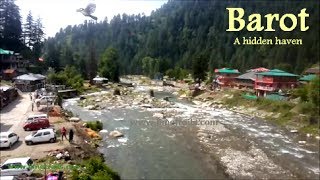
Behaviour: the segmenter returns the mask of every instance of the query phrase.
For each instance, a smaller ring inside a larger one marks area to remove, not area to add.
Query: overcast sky
[[[72,25],[79,24],[83,23],[85,19],[89,20],[90,18],[84,16],[80,13],[75,11],[79,8],[84,7],[89,3],[93,2],[97,5],[94,15],[98,17],[98,21],[103,20],[106,16],[110,22],[114,15],[126,13],[127,14],[132,14],[145,13],[146,15],[150,15],[151,11],[159,8],[168,0],[16,0],[16,4],[19,6],[23,24],[29,11],[31,11],[34,19],[41,18],[44,26],[44,30],[46,34],[46,37],[50,36],[54,36],[56,32],[68,25]]]

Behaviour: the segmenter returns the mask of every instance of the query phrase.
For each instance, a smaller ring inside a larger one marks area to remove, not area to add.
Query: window
[[[13,137],[13,133],[12,133],[8,135],[8,139],[9,138]]]
[[[0,167],[2,168],[0,169],[9,169],[8,165],[4,165]]]
[[[38,133],[33,136],[36,137],[42,136],[42,133]]]
[[[44,135],[49,135],[50,133],[51,132],[48,131],[44,132]]]
[[[32,165],[33,163],[33,162],[30,158],[27,162],[27,165]]]

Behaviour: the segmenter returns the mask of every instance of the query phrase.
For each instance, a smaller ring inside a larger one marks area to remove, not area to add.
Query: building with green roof
[[[223,86],[231,86],[231,87],[235,85],[235,78],[241,73],[236,69],[227,68],[223,68],[221,69],[215,69],[215,71],[214,71],[216,75],[215,81],[218,85]]]
[[[277,69],[273,69],[271,70],[266,72],[256,73],[256,79],[255,83],[254,88],[257,93],[258,96],[265,96],[268,94],[275,92],[280,92],[284,90],[292,89],[298,86],[298,79],[299,75],[294,74],[286,72],[282,70]]]

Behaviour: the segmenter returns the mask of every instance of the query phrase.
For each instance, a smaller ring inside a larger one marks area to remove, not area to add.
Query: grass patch
[[[308,133],[316,135],[319,135],[320,131],[319,133],[319,128],[320,128],[318,124],[312,124],[314,125],[309,125],[304,127],[298,130],[304,133]]]

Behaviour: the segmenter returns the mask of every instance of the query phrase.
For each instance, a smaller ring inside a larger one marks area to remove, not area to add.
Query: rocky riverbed
[[[212,171],[212,165],[221,167],[222,171],[232,178],[258,179],[267,178],[279,179],[310,178],[319,177],[319,152],[317,146],[298,136],[275,126],[261,119],[235,112],[239,109],[228,110],[217,100],[213,101],[205,100],[190,102],[176,98],[178,89],[146,86],[139,86],[131,88],[120,87],[120,95],[113,95],[113,90],[88,95],[77,102],[83,109],[76,108],[74,103],[71,108],[84,117],[98,119],[105,123],[107,127],[117,128],[125,134],[121,141],[126,142],[118,145],[111,140],[105,139],[108,143],[103,145],[109,150],[105,152],[116,169],[123,165],[121,156],[128,157],[122,153],[128,153],[128,149],[135,149],[133,153],[141,160],[155,163],[159,160],[153,156],[140,156],[136,149],[146,153],[159,151],[154,145],[149,145],[158,142],[165,142],[165,146],[159,146],[160,150],[168,150],[167,144],[172,138],[178,145],[177,150],[185,148],[196,153],[201,157],[208,156],[216,163],[206,164],[205,171]],[[175,165],[172,161],[171,168],[181,168],[189,160],[183,159],[188,152],[174,160],[183,162]],[[122,172],[126,178],[148,178],[155,177],[148,174],[132,176],[132,172]],[[210,173],[199,171],[197,178],[211,178]],[[183,176],[168,170],[167,177],[178,178]],[[138,164],[151,170],[157,178],[161,174],[145,164]],[[192,147],[182,143],[187,140],[183,137],[193,138],[186,144],[194,143]],[[140,121],[139,127],[135,128],[131,126],[133,121]],[[151,97],[149,92],[152,88],[155,92],[155,97]],[[141,161],[130,156],[131,161],[137,163]],[[120,123],[127,128],[112,127]],[[154,133],[158,130],[164,131],[165,135]],[[117,152],[108,149],[108,147],[118,148]],[[153,122],[157,129],[148,126]],[[143,141],[138,138],[139,134],[143,134]],[[305,144],[298,143],[305,140]],[[171,153],[177,151],[172,148]]]

